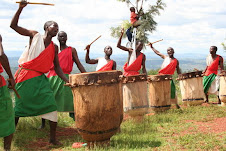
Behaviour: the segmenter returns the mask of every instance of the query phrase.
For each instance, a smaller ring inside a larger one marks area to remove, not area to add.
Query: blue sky
[[[102,54],[104,46],[109,45],[113,47],[113,55],[126,54],[126,53],[116,48],[117,39],[110,37],[110,28],[119,25],[122,20],[128,20],[130,15],[129,7],[124,3],[119,2],[116,0],[31,0],[29,1],[54,3],[56,6],[32,5],[28,5],[23,11],[19,21],[19,25],[28,29],[36,30],[43,34],[43,24],[49,20],[55,20],[59,25],[60,30],[66,31],[68,34],[68,44],[77,49],[78,53],[84,54],[84,47],[101,34],[103,36],[91,46],[91,54],[93,53]],[[226,16],[226,0],[163,0],[167,6],[164,11],[161,11],[161,15],[155,18],[158,23],[157,30],[150,35],[149,40],[154,41],[161,39],[165,40],[154,45],[155,48],[164,54],[169,46],[175,49],[176,53],[197,53],[208,54],[210,45],[216,45],[218,48],[218,54],[225,55],[222,46],[220,45],[224,40],[226,36],[226,24],[225,20]],[[5,51],[23,51],[28,41],[28,37],[21,36],[11,29],[9,27],[11,19],[18,7],[14,0],[0,0],[0,32],[3,38],[3,43]],[[147,4],[153,4],[156,0],[149,0],[144,3],[144,11]],[[57,45],[58,42],[55,37],[53,40]],[[126,44],[127,40],[125,38],[122,44]],[[149,47],[145,52],[151,51]]]

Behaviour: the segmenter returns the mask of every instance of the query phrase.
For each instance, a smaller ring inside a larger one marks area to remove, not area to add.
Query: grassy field
[[[113,150],[111,151],[120,150],[124,151],[131,150],[135,150],[140,151],[145,150],[222,150],[226,150],[226,131],[225,127],[226,123],[226,112],[225,107],[222,107],[215,104],[204,104],[201,106],[188,107],[184,106],[180,109],[171,109],[164,113],[158,114],[145,115],[143,119],[136,119],[128,118],[123,121],[121,125],[121,133],[118,133],[112,137],[110,147],[106,148],[96,148],[93,150]],[[68,117],[68,113],[59,113],[59,122],[57,132],[58,140],[63,144],[60,146],[55,146],[48,144],[49,132],[48,122],[45,129],[41,130],[37,130],[41,123],[41,119],[37,117],[25,118],[21,118],[19,124],[15,133],[12,148],[13,151],[36,151],[47,150],[58,151],[81,150],[87,150],[85,147],[80,149],[74,149],[71,147],[74,142],[84,142],[84,141],[75,130],[75,124],[72,118]],[[0,140],[0,150],[3,150],[2,138]],[[211,102],[217,102],[212,97]]]

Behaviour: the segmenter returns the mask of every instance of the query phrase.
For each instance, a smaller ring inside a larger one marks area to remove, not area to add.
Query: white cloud
[[[84,53],[83,48],[99,35],[103,36],[91,46],[92,53],[102,53],[105,46],[110,45],[112,46],[115,54],[120,54],[124,52],[116,48],[117,39],[111,38],[109,28],[113,26],[117,26],[122,20],[129,19],[130,14],[129,9],[125,3],[118,2],[117,0],[84,0],[80,1],[76,0],[39,0],[39,2],[43,2],[54,3],[56,6],[29,5],[24,9],[20,17],[19,25],[28,29],[33,29],[37,30],[41,33],[43,33],[43,26],[46,21],[51,20],[55,20],[59,25],[60,30],[65,30],[68,34],[68,45],[71,45],[77,49],[80,53]],[[167,6],[156,19],[158,23],[157,31],[150,35],[150,41],[153,41],[164,38],[164,41],[154,45],[161,50],[165,51],[170,46],[174,47],[177,53],[189,52],[194,53],[199,52],[203,53],[212,45],[216,45],[221,48],[220,43],[224,40],[226,31],[224,27],[226,24],[223,19],[226,17],[226,12],[224,6],[226,5],[226,1],[204,0],[164,0]],[[6,50],[23,50],[29,39],[20,35],[8,27],[12,17],[18,8],[18,4],[15,4],[15,0],[0,0],[5,4],[3,9],[0,10],[0,32],[4,39],[4,46]],[[148,1],[143,4],[155,3],[153,1]],[[53,42],[58,43],[55,37]],[[123,40],[124,45],[128,40]],[[36,0],[30,0],[30,2],[35,1],[36,3]],[[143,9],[147,9],[146,5]]]

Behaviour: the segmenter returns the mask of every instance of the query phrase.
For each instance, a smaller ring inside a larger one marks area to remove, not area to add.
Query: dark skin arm
[[[33,37],[37,32],[38,31],[30,30],[29,30],[25,28],[18,26],[18,23],[19,17],[24,7],[26,7],[27,3],[28,2],[21,2],[19,5],[19,7],[17,11],[11,21],[10,27],[18,33],[24,36],[29,36],[30,38],[30,42],[31,42]]]
[[[75,48],[72,48],[72,54],[73,60],[76,64],[78,68],[80,71],[81,72],[83,73],[86,72],[85,68],[83,66],[80,61],[78,57],[77,52]]]
[[[15,87],[15,81],[12,74],[9,63],[8,59],[4,52],[2,44],[2,38],[0,34],[0,61],[2,65],[9,77],[9,83],[8,87],[11,89]]]
[[[59,46],[55,45],[55,55],[53,63],[54,63],[54,69],[57,75],[63,80],[67,83],[69,82],[69,81],[63,72],[59,64],[58,53],[58,47]]]
[[[116,63],[117,62],[113,61],[113,65],[112,70],[116,70]]]
[[[176,68],[178,76],[180,73],[181,75],[181,71],[179,67],[179,61],[177,59],[177,64]]]
[[[122,27],[121,31],[121,35],[118,41],[117,46],[118,48],[124,50],[124,51],[128,51],[129,53],[133,53],[130,51],[132,50],[128,48],[121,45],[121,41],[124,33],[124,29]]]
[[[97,64],[98,63],[98,59],[90,59],[89,55],[90,49],[90,45],[87,45],[86,47],[86,51],[87,50],[85,59],[86,63],[91,64]]]
[[[219,64],[221,72],[224,68],[223,61],[223,59],[220,55],[219,60]]]
[[[150,44],[150,48],[158,55],[162,58],[165,59],[167,57],[161,53],[153,47],[151,43]]]
[[[142,64],[142,73],[146,75],[147,75],[146,66],[145,65],[146,57],[147,56],[143,55]]]

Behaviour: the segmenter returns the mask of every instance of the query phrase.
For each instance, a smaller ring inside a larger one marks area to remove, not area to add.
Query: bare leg
[[[10,151],[12,141],[13,137],[13,134],[10,135],[5,137],[4,138],[4,150],[6,151]]]
[[[19,117],[15,117],[15,125],[16,127],[19,121]]]
[[[218,104],[221,104],[221,100],[220,100],[219,96],[217,96],[218,98]]]
[[[45,128],[45,119],[42,118],[42,123],[41,126],[37,129],[41,129]]]
[[[56,132],[57,122],[49,121],[50,129],[50,141],[49,142],[54,145],[59,145],[60,144],[56,139]]]
[[[176,108],[179,109],[180,109],[180,107],[177,103],[176,105]]]
[[[205,104],[206,103],[210,102],[209,101],[208,98],[208,94],[206,93],[205,92],[206,98]]]

